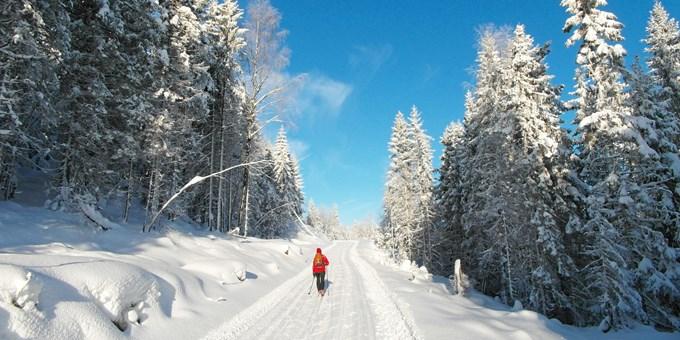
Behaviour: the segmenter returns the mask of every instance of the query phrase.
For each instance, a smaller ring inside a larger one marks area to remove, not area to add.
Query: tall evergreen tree
[[[572,260],[566,252],[564,243],[565,225],[576,219],[574,207],[567,196],[569,143],[566,132],[560,127],[559,89],[549,84],[553,77],[547,74],[547,67],[544,61],[548,51],[546,45],[542,48],[534,46],[533,38],[525,32],[521,24],[515,28],[514,37],[509,46],[509,75],[508,112],[513,118],[513,128],[506,151],[510,156],[512,196],[520,195],[522,203],[518,209],[525,212],[519,214],[517,224],[522,230],[523,237],[519,241],[520,248],[514,253],[521,254],[515,262],[522,263],[517,270],[521,275],[516,293],[525,306],[548,315],[554,315],[573,311],[573,307],[567,292],[568,286],[563,280],[575,275],[575,268]],[[521,267],[527,265],[528,270],[523,272]]]
[[[647,62],[649,69],[656,84],[660,87],[658,90],[661,101],[667,101],[668,109],[675,114],[676,119],[680,119],[680,29],[676,20],[670,17],[660,1],[656,1],[650,15],[646,29],[648,34],[645,40],[647,44],[646,51],[651,55]],[[676,135],[675,143],[680,144],[678,140]]]
[[[656,153],[642,159],[631,172],[636,180],[636,186],[628,187],[628,195],[635,204],[628,204],[629,215],[638,227],[632,230],[632,236],[635,240],[632,249],[633,255],[629,260],[636,276],[636,287],[643,300],[645,309],[652,323],[670,328],[679,328],[680,322],[676,306],[680,303],[680,270],[678,266],[678,249],[673,247],[674,237],[677,232],[678,205],[673,193],[667,184],[677,182],[677,178],[665,161],[664,154],[677,148],[668,137],[667,132],[673,129],[669,125],[672,115],[667,108],[668,101],[659,101],[659,87],[654,84],[653,78],[645,74],[638,62],[633,65],[633,72],[628,76],[630,87],[629,105],[635,114],[633,122],[640,131],[645,141]]]
[[[658,0],[652,9],[647,26],[646,51],[650,54],[647,64],[651,74],[651,85],[641,71],[637,73],[638,95],[637,106],[647,115],[655,115],[651,118],[656,121],[658,135],[656,143],[658,151],[666,168],[670,169],[671,178],[666,181],[666,186],[673,197],[669,200],[677,209],[668,208],[668,211],[675,211],[675,215],[669,217],[667,230],[663,233],[674,248],[680,248],[680,216],[677,212],[680,205],[680,158],[677,153],[680,146],[680,29],[676,20],[671,18]]]
[[[463,158],[461,192],[463,213],[461,219],[465,234],[462,246],[464,254],[463,265],[476,280],[478,289],[485,292],[501,292],[501,249],[508,250],[506,239],[498,236],[502,234],[497,228],[506,226],[499,224],[502,220],[499,215],[501,210],[496,200],[499,196],[499,189],[503,182],[499,180],[497,170],[505,167],[498,163],[503,161],[501,145],[506,134],[501,131],[495,131],[494,127],[503,125],[499,115],[502,111],[503,65],[496,34],[491,30],[486,30],[481,37],[477,58],[476,86],[473,101],[468,101],[465,119],[465,142],[466,148]]]
[[[581,41],[577,58],[576,85],[576,112],[577,137],[575,145],[579,159],[577,170],[580,177],[587,185],[585,194],[587,198],[584,214],[584,223],[579,232],[586,243],[578,259],[578,263],[583,271],[582,280],[587,283],[588,298],[582,305],[589,313],[591,321],[601,320],[600,325],[603,330],[629,325],[635,320],[645,322],[649,320],[640,295],[634,288],[634,277],[628,261],[635,252],[637,225],[630,193],[639,186],[633,173],[643,157],[651,156],[651,152],[632,120],[631,110],[627,107],[622,76],[625,72],[623,61],[626,51],[618,42],[622,40],[621,30],[623,26],[612,13],[597,9],[608,2],[604,0],[563,0],[561,3],[571,15],[565,23],[564,31],[573,33],[567,41],[568,47]]]
[[[281,126],[272,152],[273,160],[274,181],[278,192],[281,198],[281,205],[279,215],[281,219],[280,223],[284,226],[288,227],[295,223],[302,212],[302,208],[303,200],[302,195],[301,180],[297,163],[290,153],[285,130]]]
[[[410,233],[414,236],[414,248],[411,252],[415,254],[413,260],[431,269],[432,261],[432,227],[433,205],[433,176],[431,138],[428,136],[423,128],[420,113],[414,105],[409,115],[409,134],[412,141],[412,149],[413,159],[411,172],[414,176],[410,184],[411,198],[415,205],[415,212],[410,223],[411,227]]]
[[[55,100],[59,85],[58,66],[62,61],[62,53],[68,51],[69,35],[68,29],[69,17],[58,0],[23,0],[21,1],[4,1],[0,6],[3,18],[0,22],[0,107],[0,199],[6,200],[13,197],[18,185],[17,171],[18,167],[45,168],[44,160],[49,158],[54,140],[49,132],[57,126]]]
[[[414,241],[410,231],[410,222],[415,213],[414,208],[414,203],[411,198],[409,187],[413,183],[409,182],[414,178],[412,163],[414,159],[412,143],[409,134],[409,125],[402,113],[398,112],[395,119],[389,144],[390,162],[385,185],[384,204],[384,214],[381,227],[385,238],[385,245],[395,259],[400,260],[411,260]]]
[[[439,176],[439,181],[434,190],[435,214],[433,225],[435,233],[433,248],[436,263],[435,272],[450,275],[454,270],[453,265],[455,260],[463,257],[461,246],[463,241],[463,230],[461,220],[462,213],[461,188],[462,179],[461,174],[463,162],[462,158],[465,146],[464,141],[465,131],[462,123],[455,122],[448,125],[440,141],[444,148],[441,158],[441,165],[438,170]],[[466,96],[469,102],[472,95],[468,92]]]

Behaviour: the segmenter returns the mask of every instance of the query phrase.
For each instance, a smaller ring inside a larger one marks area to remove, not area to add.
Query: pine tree
[[[306,224],[312,227],[316,231],[320,233],[322,232],[321,227],[322,227],[321,222],[320,212],[315,203],[311,199],[308,204]]]
[[[659,92],[659,100],[664,101],[668,101],[668,109],[675,114],[675,119],[680,119],[680,29],[676,20],[670,17],[660,1],[656,1],[649,18],[647,26],[646,51],[651,55],[647,62],[649,69],[656,84],[660,87]],[[680,144],[680,143],[676,134],[675,144]]]
[[[414,176],[410,183],[411,198],[415,205],[415,210],[412,219],[409,223],[411,227],[410,234],[413,235],[414,241],[412,253],[416,255],[411,259],[431,269],[432,261],[432,252],[433,176],[431,137],[427,135],[422,125],[422,121],[418,110],[414,105],[409,115],[409,134],[413,144],[411,144],[413,159],[411,172]]]
[[[96,205],[97,201],[105,196],[119,179],[115,170],[114,155],[122,146],[123,139],[119,138],[124,115],[114,103],[121,99],[118,92],[121,81],[116,76],[126,77],[130,74],[116,71],[128,67],[127,53],[121,53],[125,26],[121,13],[116,7],[112,8],[107,0],[101,3],[85,2],[76,2],[68,9],[71,18],[70,27],[70,49],[65,55],[61,74],[60,113],[55,157],[59,164],[58,174],[55,184],[58,194],[55,204],[68,207],[78,207],[84,205]]]
[[[673,114],[667,109],[668,101],[659,100],[658,88],[654,83],[653,78],[646,75],[637,60],[629,77],[630,90],[629,105],[635,114],[633,122],[640,131],[645,142],[656,152],[647,157],[643,158],[632,172],[637,184],[627,189],[630,198],[635,204],[628,204],[628,216],[639,226],[631,231],[632,238],[634,238],[632,256],[629,260],[632,268],[636,268],[636,287],[643,300],[645,310],[650,317],[650,321],[668,328],[679,328],[678,311],[673,308],[680,303],[680,270],[678,262],[677,248],[672,248],[673,238],[677,229],[677,215],[678,207],[672,191],[666,184],[678,181],[672,170],[664,161],[663,155],[671,150],[678,150],[666,134],[673,129],[668,124]]]
[[[197,120],[198,140],[205,140],[199,149],[201,152],[194,159],[204,160],[195,165],[196,169],[210,169],[210,173],[238,164],[242,144],[244,123],[242,118],[243,90],[239,80],[242,74],[239,62],[239,54],[245,44],[243,29],[238,26],[238,22],[244,13],[235,1],[220,2],[212,0],[198,3],[197,14],[201,24],[201,50],[198,54],[202,63],[206,64],[210,80],[207,84],[209,114]],[[216,178],[211,178],[196,194],[196,200],[192,203],[193,217],[202,221],[206,221],[210,230],[215,229],[225,231],[233,229],[239,208],[239,199],[242,188],[235,184],[242,168]]]
[[[45,167],[44,161],[48,158],[54,141],[49,133],[57,125],[55,100],[59,85],[58,72],[58,65],[61,61],[61,54],[67,50],[68,34],[66,27],[69,19],[63,7],[55,0],[38,1],[23,0],[21,1],[4,1],[0,6],[3,18],[0,22],[0,44],[2,50],[0,54],[0,110],[0,199],[8,200],[13,197],[18,185],[17,169],[21,167],[41,169]]]
[[[632,123],[632,114],[625,104],[624,84],[621,78],[624,72],[623,59],[627,51],[619,44],[610,45],[623,40],[621,30],[623,26],[612,13],[597,9],[608,2],[601,0],[564,0],[560,3],[572,16],[565,22],[564,31],[573,33],[567,41],[568,47],[581,41],[576,61],[578,65],[576,73],[576,148],[579,159],[577,171],[581,179],[588,185],[586,190],[587,202],[583,226],[579,231],[586,242],[578,259],[578,264],[582,269],[588,297],[581,305],[591,316],[590,321],[601,320],[600,325],[603,330],[629,325],[634,321],[646,322],[649,318],[643,308],[642,299],[634,287],[634,277],[628,262],[635,245],[630,243],[634,232],[635,221],[630,213],[631,198],[629,194],[638,184],[631,172],[649,150],[636,127]]]
[[[436,243],[432,245],[436,266],[434,272],[449,275],[454,272],[453,264],[455,260],[463,257],[461,246],[463,241],[463,229],[461,221],[462,212],[461,187],[461,168],[463,161],[465,131],[462,123],[455,122],[448,125],[440,141],[444,148],[441,158],[441,166],[438,170],[440,180],[434,190],[435,214],[433,225]],[[467,101],[472,100],[469,91],[466,95]]]
[[[668,211],[676,211],[680,203],[680,157],[678,157],[678,150],[680,146],[680,29],[676,20],[669,17],[661,3],[657,1],[651,12],[647,27],[648,36],[645,40],[647,45],[646,50],[650,55],[647,64],[651,74],[651,84],[639,84],[644,88],[637,92],[646,98],[638,98],[638,106],[649,114],[654,115],[653,119],[656,121],[658,134],[656,145],[665,167],[671,170],[671,178],[666,182],[666,186],[673,197],[669,202],[677,208]],[[668,227],[664,234],[674,248],[680,248],[680,214],[676,214],[669,218],[667,223]],[[647,82],[644,76],[637,72],[639,82]],[[650,89],[643,89],[649,86],[653,87]]]
[[[409,133],[409,125],[402,113],[398,112],[395,119],[389,144],[390,162],[385,186],[384,203],[384,214],[381,226],[385,241],[385,245],[393,257],[399,261],[404,260],[411,260],[414,241],[410,223],[415,213],[415,208],[409,188],[414,177],[412,164],[414,159],[412,143]]]
[[[498,169],[504,168],[501,145],[506,134],[503,130],[497,131],[493,127],[504,125],[499,115],[502,111],[503,65],[495,33],[491,30],[486,30],[481,37],[477,60],[476,86],[474,96],[469,96],[466,104],[465,127],[465,142],[466,148],[463,158],[461,192],[463,213],[461,219],[465,234],[462,246],[464,254],[463,267],[469,268],[468,273],[475,278],[478,288],[485,293],[497,293],[501,291],[501,249],[509,250],[502,232],[497,229],[508,225],[502,224],[501,211],[498,200],[503,181],[499,179]]]
[[[295,223],[302,212],[302,208],[303,200],[302,195],[301,180],[297,164],[290,153],[285,130],[281,126],[276,141],[272,154],[273,158],[273,177],[278,192],[282,200],[279,215],[281,219],[280,221],[281,225],[288,227]]]
[[[523,203],[517,208],[527,213],[520,213],[517,225],[524,226],[521,234],[525,236],[517,243],[521,246],[515,253],[523,254],[518,258],[518,263],[529,264],[528,269],[520,278],[517,293],[525,306],[547,315],[554,315],[573,312],[573,307],[567,292],[568,285],[562,280],[575,274],[575,268],[572,260],[566,252],[564,242],[564,235],[567,223],[575,218],[575,212],[563,184],[567,183],[569,146],[566,132],[560,127],[559,90],[550,84],[552,76],[548,75],[544,60],[548,51],[547,46],[540,48],[534,46],[533,38],[525,33],[523,25],[517,25],[510,45],[509,60],[510,86],[508,111],[515,121],[507,150],[511,156],[512,194],[519,194]]]

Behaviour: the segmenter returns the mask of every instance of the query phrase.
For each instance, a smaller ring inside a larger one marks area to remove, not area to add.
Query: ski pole
[[[313,275],[312,282],[310,284],[308,291],[308,295],[312,294],[311,293],[311,290],[315,280],[315,278]]]

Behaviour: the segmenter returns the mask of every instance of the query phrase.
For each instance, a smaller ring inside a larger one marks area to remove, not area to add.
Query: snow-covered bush
[[[105,313],[116,326],[122,331],[127,330],[130,323],[141,324],[147,317],[146,310],[157,306],[160,295],[159,286],[155,276],[135,266],[127,264],[107,261],[97,261],[99,262],[80,263],[69,266],[58,274],[66,281],[75,287],[79,287],[83,294],[90,297]]]
[[[17,266],[0,264],[0,301],[23,309],[36,307],[38,303],[40,293],[42,289],[42,285],[35,277],[33,273]]]

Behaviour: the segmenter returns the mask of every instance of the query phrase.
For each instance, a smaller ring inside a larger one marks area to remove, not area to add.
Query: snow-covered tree
[[[239,54],[245,44],[243,29],[237,25],[243,13],[235,1],[219,2],[215,0],[197,2],[197,15],[202,25],[201,34],[201,50],[198,54],[205,65],[210,76],[208,91],[209,115],[198,121],[200,139],[206,140],[200,149],[201,153],[197,158],[205,161],[199,163],[198,169],[210,168],[210,173],[238,164],[242,145],[242,131],[244,124],[242,117],[243,89],[240,83],[241,71],[239,63]],[[196,195],[196,201],[192,204],[195,211],[194,218],[207,222],[210,230],[215,229],[225,231],[233,229],[238,215],[240,193],[242,188],[236,184],[240,169],[228,173],[218,178],[211,178]]]
[[[410,223],[415,213],[415,207],[410,191],[411,181],[414,177],[412,165],[414,161],[412,142],[409,133],[409,125],[402,113],[398,112],[395,119],[389,144],[390,162],[386,180],[383,207],[383,219],[381,223],[381,230],[384,235],[384,245],[396,260],[412,259],[412,251],[414,242]]]
[[[285,130],[281,126],[272,152],[273,164],[273,178],[279,195],[281,199],[281,205],[277,214],[280,218],[280,224],[284,227],[288,227],[295,223],[301,218],[303,201],[301,183],[297,162],[290,153]]]
[[[414,105],[409,115],[409,133],[412,144],[412,151],[413,159],[411,172],[414,176],[410,182],[410,189],[411,193],[410,197],[415,205],[415,211],[410,222],[411,228],[410,232],[414,238],[414,249],[411,251],[416,255],[411,259],[431,269],[432,259],[432,227],[433,205],[433,175],[431,137],[427,135],[422,125],[422,121],[418,110]]]
[[[9,199],[13,197],[18,185],[17,172],[18,167],[41,168],[45,167],[44,160],[48,158],[53,141],[52,135],[46,132],[52,131],[57,124],[55,102],[56,94],[59,86],[58,65],[62,60],[62,52],[67,50],[69,33],[67,29],[69,19],[63,7],[57,0],[23,0],[21,1],[4,1],[0,6],[3,18],[0,22],[0,78],[0,199]]]
[[[307,213],[306,224],[310,226],[315,230],[318,232],[321,232],[321,221],[320,212],[315,203],[311,200],[310,200],[308,204]]]
[[[637,60],[628,78],[630,87],[629,105],[634,112],[633,123],[641,133],[645,141],[655,152],[641,160],[631,172],[635,179],[635,185],[627,189],[629,197],[635,204],[629,203],[627,207],[627,216],[638,225],[631,232],[634,242],[631,257],[629,261],[631,268],[635,268],[636,286],[643,300],[645,309],[652,323],[670,328],[679,328],[680,321],[676,312],[674,316],[673,308],[680,303],[680,273],[678,262],[677,248],[673,248],[678,228],[678,202],[669,183],[677,183],[678,179],[664,156],[670,153],[677,153],[677,148],[667,133],[674,130],[673,116],[668,107],[669,101],[659,100],[660,87],[655,85],[653,78],[645,74]]]
[[[163,26],[166,31],[160,43],[158,55],[159,61],[157,71],[160,75],[155,84],[158,89],[155,93],[158,104],[144,135],[143,161],[146,177],[141,180],[146,189],[146,206],[149,216],[154,215],[159,208],[159,204],[179,189],[197,171],[188,165],[195,156],[192,152],[201,148],[197,126],[199,122],[207,120],[209,112],[209,94],[204,90],[214,85],[200,52],[203,44],[201,39],[203,27],[199,16],[200,12],[191,1],[182,1],[178,0],[165,3],[161,15]],[[170,215],[183,214],[188,202],[184,201],[176,205],[178,210]]]
[[[676,20],[670,17],[660,1],[656,1],[649,18],[647,26],[646,49],[650,56],[647,62],[648,67],[657,86],[659,86],[659,100],[663,101],[667,101],[668,109],[675,113],[675,118],[680,120],[680,29]],[[680,144],[678,138],[676,134],[675,144]]]
[[[244,72],[243,83],[245,94],[242,106],[244,123],[245,127],[243,133],[243,147],[240,154],[241,163],[248,163],[251,159],[251,151],[253,143],[262,128],[257,119],[271,114],[281,102],[283,93],[287,86],[277,74],[288,65],[290,51],[284,44],[287,31],[280,29],[281,15],[277,9],[272,6],[268,0],[255,0],[248,5],[245,26],[245,37],[246,45],[243,51],[243,68]],[[243,231],[247,231],[248,219],[248,192],[250,177],[250,167],[245,167],[242,172],[241,185],[242,190],[240,202],[241,215],[239,219],[239,224]],[[274,120],[275,116],[266,121]]]
[[[541,48],[534,46],[533,38],[525,32],[523,25],[517,25],[509,47],[509,85],[507,113],[513,118],[512,131],[509,136],[509,144],[504,149],[511,158],[510,163],[512,183],[511,196],[519,195],[522,202],[517,208],[521,211],[517,225],[521,226],[523,238],[518,242],[521,246],[516,252],[522,254],[518,259],[521,264],[518,270],[523,274],[515,292],[525,306],[549,315],[574,311],[567,292],[568,285],[562,280],[576,274],[573,262],[565,250],[564,235],[567,223],[577,219],[573,203],[567,195],[569,183],[568,157],[571,151],[566,132],[560,126],[559,89],[549,83],[553,77],[547,74],[547,67],[544,60],[547,53],[547,46]],[[529,271],[522,272],[521,267],[527,264]]]
[[[637,91],[633,88],[633,94],[638,93],[636,106],[640,108],[642,114],[655,120],[658,135],[653,143],[659,153],[666,168],[671,170],[671,178],[666,182],[666,186],[673,197],[671,201],[675,206],[676,210],[668,209],[677,212],[680,205],[680,159],[677,154],[680,146],[680,29],[676,20],[671,18],[661,3],[657,1],[651,12],[647,27],[646,50],[649,54],[647,63],[651,76],[651,85],[640,69],[637,73]],[[680,248],[680,215],[676,214],[667,221],[668,228],[664,233],[670,244],[675,248]]]
[[[498,38],[494,31],[486,29],[481,36],[477,58],[476,86],[473,97],[468,96],[465,119],[465,148],[461,178],[462,214],[461,221],[465,235],[461,246],[464,252],[463,267],[469,268],[469,274],[474,277],[481,291],[498,293],[501,289],[500,283],[501,273],[501,233],[497,228],[497,222],[501,221],[499,214],[501,210],[496,199],[500,197],[499,187],[505,183],[499,179],[498,169],[507,168],[506,164],[501,164],[503,157],[502,143],[506,136],[501,116],[503,101],[503,63],[499,50]],[[495,130],[499,125],[502,130]]]
[[[438,170],[439,176],[439,181],[434,191],[435,203],[435,218],[433,224],[435,234],[433,248],[435,259],[435,272],[452,273],[454,260],[463,258],[461,246],[463,239],[463,230],[461,222],[462,209],[461,192],[461,174],[462,158],[464,150],[464,139],[465,131],[461,122],[455,122],[448,125],[440,141],[444,148],[441,158],[441,165]],[[465,98],[468,103],[473,99],[468,91]]]
[[[647,145],[638,129],[633,123],[633,114],[627,106],[622,76],[625,72],[623,61],[626,51],[618,42],[623,40],[621,33],[622,25],[612,13],[598,9],[608,3],[604,0],[563,0],[561,4],[571,16],[566,21],[563,31],[573,33],[567,41],[568,47],[580,42],[577,59],[575,100],[574,105],[577,109],[575,123],[577,125],[575,147],[578,156],[577,173],[586,184],[584,222],[578,232],[582,234],[581,240],[585,242],[577,259],[583,273],[582,279],[586,284],[587,298],[581,305],[589,314],[591,322],[599,321],[603,330],[629,325],[635,321],[648,322],[641,295],[634,289],[634,275],[628,261],[636,252],[638,221],[631,209],[634,201],[630,194],[640,186],[633,172],[644,157],[652,157],[654,153]]]
[[[383,236],[383,246],[390,250],[392,256],[399,261],[405,260],[414,261],[431,267],[432,255],[433,177],[431,139],[424,131],[419,111],[413,106],[407,122],[401,112],[397,113],[389,144],[390,160],[390,167],[388,171],[384,196],[384,213],[381,229]]]

